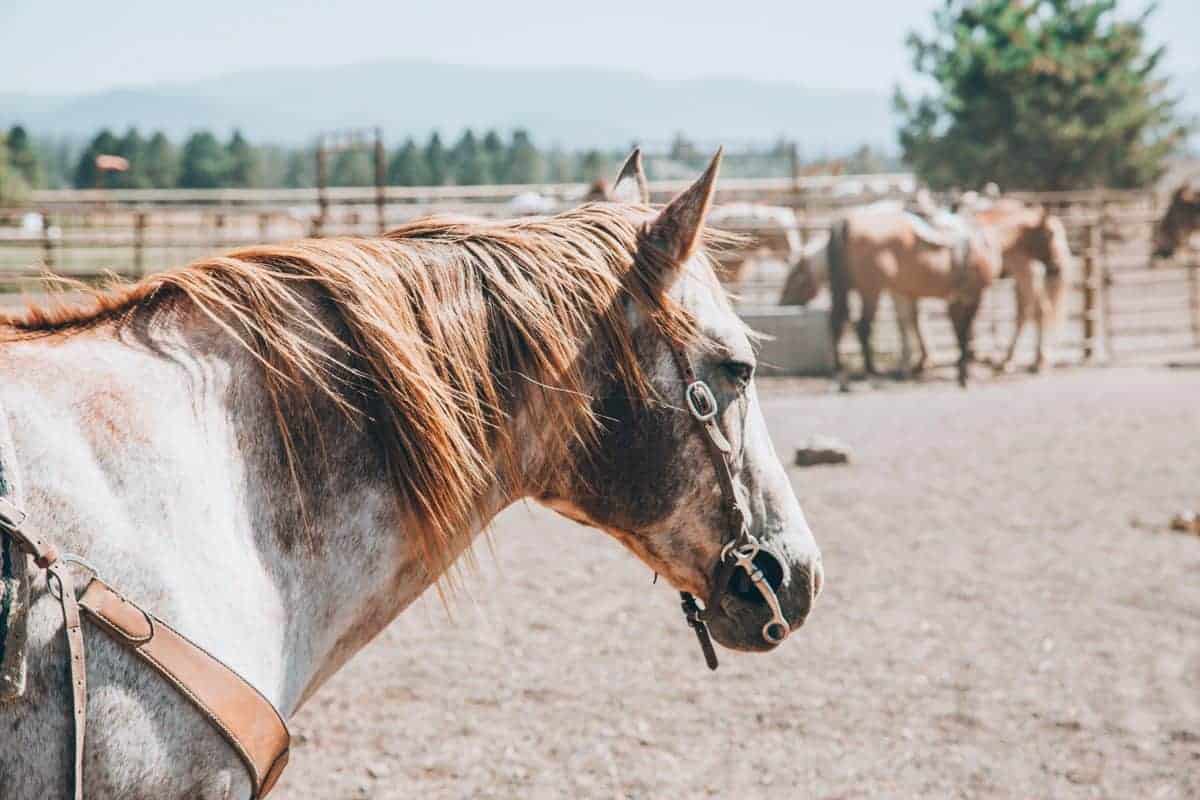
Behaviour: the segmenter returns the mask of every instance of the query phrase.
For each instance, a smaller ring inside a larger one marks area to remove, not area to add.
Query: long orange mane
[[[551,218],[495,222],[430,218],[409,223],[379,238],[330,238],[245,248],[98,293],[90,305],[34,309],[2,319],[12,336],[75,331],[107,323],[126,324],[172,302],[189,303],[219,325],[260,360],[291,462],[296,458],[291,443],[314,420],[294,419],[288,397],[315,388],[369,428],[385,456],[392,482],[412,516],[421,555],[435,575],[446,568],[456,552],[455,536],[468,528],[480,497],[516,457],[511,418],[532,404],[549,447],[563,448],[595,429],[591,389],[596,376],[587,371],[602,364],[633,398],[651,393],[638,359],[624,299],[638,303],[662,334],[682,343],[698,336],[693,319],[661,290],[654,249],[641,246],[650,209],[596,202]],[[722,235],[710,232],[707,243],[720,245]]]

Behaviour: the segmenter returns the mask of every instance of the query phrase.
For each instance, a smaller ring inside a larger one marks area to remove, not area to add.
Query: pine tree
[[[147,188],[151,186],[148,178],[145,173],[145,165],[144,160],[146,143],[135,127],[130,127],[122,137],[117,141],[114,154],[124,157],[129,163],[129,169],[124,172],[114,173],[111,177],[112,185],[117,188]]]
[[[1164,170],[1164,159],[1182,143],[1187,130],[1175,121],[1176,106],[1157,70],[1164,49],[1147,50],[1145,24],[1154,7],[1129,22],[1116,19],[1116,0],[949,0],[934,16],[936,32],[927,38],[911,33],[908,42],[916,69],[938,84],[934,93],[912,101],[897,89],[894,103],[903,120],[899,138],[906,161],[933,187],[976,186],[993,180],[1008,188],[1057,190],[1095,186],[1136,187],[1151,184]]]
[[[598,180],[606,179],[608,175],[608,170],[603,156],[598,150],[592,149],[583,154],[579,162],[577,180],[589,183]]]
[[[413,139],[409,138],[404,143],[394,154],[390,161],[388,169],[388,180],[390,184],[401,186],[423,186],[430,182],[422,155]]]
[[[25,128],[18,124],[11,127],[7,135],[8,161],[14,176],[19,177],[30,188],[42,188],[44,184],[44,171],[37,153],[31,140]]]
[[[430,185],[437,186],[443,185],[447,182],[448,171],[447,155],[438,133],[434,130],[424,150],[424,159]]]
[[[375,180],[374,169],[369,153],[360,148],[352,148],[335,153],[329,175],[329,185],[334,186],[368,186],[373,185]]]
[[[451,155],[454,181],[457,185],[466,186],[487,184],[491,182],[488,166],[481,148],[471,130],[467,129],[453,148]]]
[[[502,184],[508,183],[507,166],[507,153],[504,141],[496,131],[492,129],[487,131],[482,140],[481,148],[488,167],[489,174],[493,182]]]
[[[5,204],[13,201],[12,171],[10,167],[8,146],[7,148],[7,135],[0,131],[0,204]]]
[[[261,178],[261,168],[259,155],[250,145],[239,130],[235,129],[226,148],[229,170],[227,185],[239,188],[245,188],[258,186]]]
[[[92,140],[79,157],[74,176],[74,184],[76,188],[112,188],[115,183],[112,173],[103,173],[96,167],[95,160],[97,156],[113,154],[117,151],[118,141],[108,129],[102,129]]]
[[[175,187],[179,180],[180,167],[178,152],[162,131],[158,131],[150,138],[143,151],[141,173],[149,187],[162,189]]]
[[[543,182],[544,166],[540,153],[533,144],[528,132],[522,129],[518,129],[514,132],[507,159],[507,177],[509,182],[517,184],[530,184]]]
[[[283,180],[284,186],[290,188],[307,188],[315,185],[315,174],[314,157],[311,152],[303,150],[292,150],[287,157]]]
[[[179,186],[183,188],[219,188],[225,185],[229,172],[227,153],[215,136],[210,131],[200,131],[191,135],[185,143],[182,151]]]

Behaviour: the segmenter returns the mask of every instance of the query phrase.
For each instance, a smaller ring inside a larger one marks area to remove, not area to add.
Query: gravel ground
[[[1200,371],[1139,367],[1060,372],[1038,378],[983,379],[965,393],[937,378],[914,387],[860,385],[849,397],[829,394],[821,382],[768,381],[759,389],[778,450],[789,464],[795,447],[814,433],[836,436],[856,451],[851,465],[789,471],[824,553],[828,586],[805,630],[772,655],[723,654],[721,670],[709,674],[677,608],[676,595],[615,543],[537,508],[515,507],[500,519],[478,570],[447,612],[432,595],[407,612],[319,693],[294,723],[298,742],[277,798],[378,798],[1009,797],[1200,797],[1200,538],[1166,531],[1172,512],[1200,505]]]

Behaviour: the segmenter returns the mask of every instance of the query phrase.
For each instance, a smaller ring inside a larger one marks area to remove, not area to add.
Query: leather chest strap
[[[286,724],[272,704],[230,668],[163,622],[126,599],[98,578],[93,578],[78,601],[80,608],[118,643],[129,648],[152,667],[197,708],[234,748],[252,777],[255,798],[264,797],[274,785],[288,760],[290,737]]]

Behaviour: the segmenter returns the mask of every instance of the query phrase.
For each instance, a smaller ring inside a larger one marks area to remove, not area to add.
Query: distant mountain
[[[788,83],[732,78],[659,81],[637,73],[583,68],[548,69],[471,67],[416,62],[388,62],[324,68],[282,68],[244,72],[191,83],[119,89],[72,97],[0,95],[0,125],[19,121],[40,133],[87,137],[103,125],[119,130],[134,124],[144,130],[162,128],[175,137],[201,127],[225,132],[237,126],[256,141],[305,142],[324,129],[380,125],[391,142],[407,135],[426,136],[433,128],[455,137],[464,127],[529,128],[539,143],[579,147],[619,147],[635,140],[653,145],[667,142],[677,131],[701,142],[765,143],[782,136],[798,141],[805,155],[840,154],[864,143],[894,151],[895,141],[889,96],[884,92],[819,90]]]

